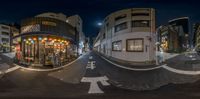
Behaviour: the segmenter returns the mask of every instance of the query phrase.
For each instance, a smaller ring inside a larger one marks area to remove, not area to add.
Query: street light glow
[[[102,23],[100,22],[98,22],[98,26],[102,26]]]

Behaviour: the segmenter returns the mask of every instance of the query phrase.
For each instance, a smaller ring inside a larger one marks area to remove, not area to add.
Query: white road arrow
[[[81,80],[81,82],[90,82],[90,87],[88,92],[89,94],[104,93],[99,87],[97,83],[98,82],[102,82],[100,83],[104,86],[108,86],[111,85],[107,82],[108,78],[105,76],[101,77],[83,77]]]

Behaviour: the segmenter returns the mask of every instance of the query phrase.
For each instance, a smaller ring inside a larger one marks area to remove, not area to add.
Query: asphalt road
[[[82,98],[93,99],[176,99],[200,99],[200,81],[196,81],[200,76],[189,76],[172,73],[172,72],[162,69],[155,70],[142,72],[125,70],[112,65],[93,52],[82,57],[74,63],[65,68],[61,70],[49,72],[38,72],[21,69],[8,73],[4,77],[0,79],[0,99],[6,98],[11,99],[11,98],[16,99],[38,99],[36,98],[42,99],[47,98],[62,99],[69,98],[78,99]],[[82,77],[101,77],[103,76],[107,76],[109,80],[108,81],[111,85],[105,87],[102,83],[98,82],[97,83],[99,87],[104,93],[89,94],[88,92],[90,88],[90,82],[81,82]],[[96,61],[95,66],[97,68],[91,69],[86,69],[90,56],[93,56],[93,61]],[[145,91],[141,89],[154,89]],[[182,83],[188,82],[185,84],[174,84],[177,83]],[[189,82],[195,82],[193,83],[187,83]]]

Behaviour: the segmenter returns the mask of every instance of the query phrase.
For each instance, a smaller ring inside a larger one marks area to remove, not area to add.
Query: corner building
[[[144,63],[148,62],[149,63],[153,63],[155,60],[155,10],[151,8],[129,8],[131,9],[126,9],[114,12],[107,16],[104,20],[103,25],[95,41],[94,45],[94,49],[106,56],[111,58],[112,59],[120,62],[133,63]]]
[[[15,38],[19,38],[21,39],[16,46],[17,50],[16,56],[17,60],[21,63],[30,65],[35,66],[44,66],[53,65],[54,67],[55,63],[52,60],[52,56],[57,55],[59,55],[59,61],[61,64],[66,62],[70,58],[76,55],[74,51],[76,47],[76,39],[75,41],[76,36],[76,32],[74,28],[65,21],[63,21],[59,19],[48,17],[41,16],[37,16],[35,17],[29,18],[22,20],[21,25],[21,33],[20,35],[13,37]]]

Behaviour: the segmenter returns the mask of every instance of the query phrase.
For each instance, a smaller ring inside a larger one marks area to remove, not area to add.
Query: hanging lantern
[[[34,41],[32,39],[31,43],[34,44]]]
[[[52,41],[52,38],[49,38],[49,41]]]
[[[36,39],[38,38],[33,38],[34,41],[38,40]]]
[[[43,40],[47,40],[46,36]]]

